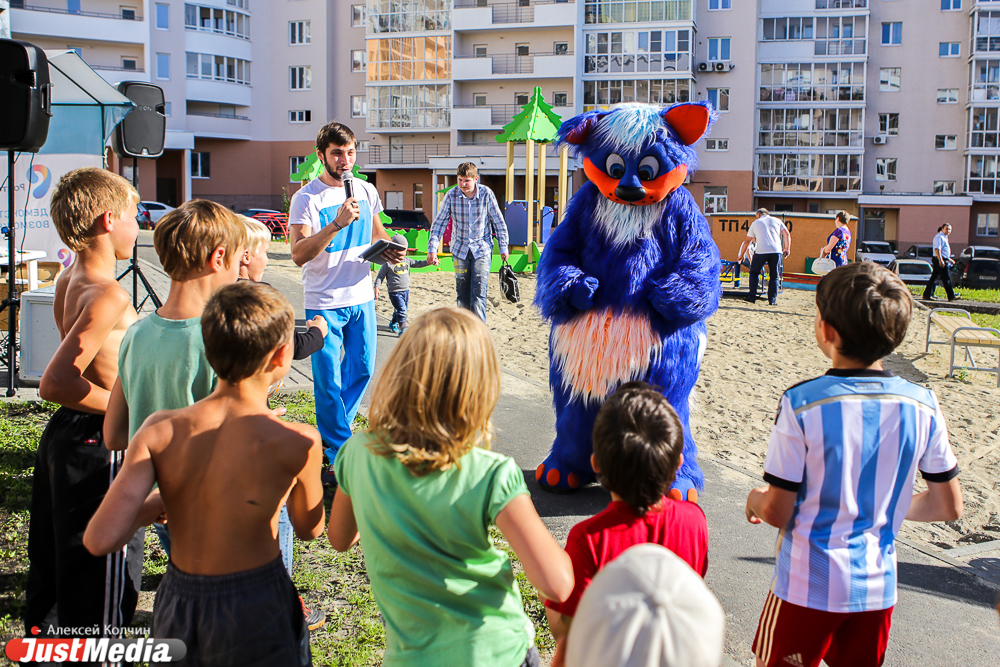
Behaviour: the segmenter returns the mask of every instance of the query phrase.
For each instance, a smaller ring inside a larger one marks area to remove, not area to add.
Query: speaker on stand
[[[136,105],[116,127],[111,139],[112,149],[119,158],[132,157],[132,183],[138,192],[137,173],[137,161],[139,157],[153,158],[161,156],[164,149],[166,122],[164,93],[160,87],[145,82],[120,82],[117,89]],[[158,309],[162,303],[142,272],[138,260],[138,242],[136,241],[129,267],[117,278],[118,282],[131,273],[133,278],[133,306],[137,311],[145,302],[145,298],[140,302],[138,298],[138,282],[141,280],[148,297]]]
[[[0,39],[0,150],[7,151],[7,175],[8,215],[6,223],[0,231],[7,236],[8,246],[7,268],[8,296],[0,302],[0,311],[7,310],[8,322],[7,339],[3,350],[4,364],[8,369],[6,397],[15,396],[16,364],[16,326],[20,303],[16,288],[16,238],[14,180],[15,152],[36,153],[46,141],[51,114],[51,88],[47,58],[41,49],[29,43],[10,39]]]

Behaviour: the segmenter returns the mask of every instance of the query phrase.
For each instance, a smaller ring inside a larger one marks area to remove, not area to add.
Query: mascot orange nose
[[[645,188],[619,185],[615,188],[614,193],[618,199],[628,203],[637,202],[645,198],[646,194]]]

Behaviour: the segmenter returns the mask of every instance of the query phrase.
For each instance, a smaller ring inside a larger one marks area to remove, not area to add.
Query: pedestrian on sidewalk
[[[950,269],[954,262],[951,258],[951,252],[948,238],[952,230],[952,225],[945,223],[940,226],[933,240],[932,273],[923,294],[923,300],[933,300],[937,282],[939,278],[944,288],[949,302],[954,301],[958,298],[954,292],[951,282]]]
[[[759,208],[756,213],[756,219],[750,226],[746,238],[740,248],[737,261],[742,261],[752,242],[757,244],[750,267],[749,294],[745,300],[752,304],[756,302],[759,280],[764,264],[768,265],[768,305],[776,305],[777,288],[779,277],[779,260],[790,253],[791,240],[790,233],[782,221],[770,215],[766,208]]]
[[[380,297],[379,287],[384,281],[387,286],[388,297],[393,307],[393,315],[389,325],[390,331],[397,334],[407,329],[407,314],[411,268],[422,268],[428,266],[428,260],[416,260],[404,256],[403,261],[393,264],[387,263],[383,264],[375,280],[375,299]],[[392,242],[407,246],[408,242],[405,236],[401,234],[397,234],[392,238]],[[408,249],[403,251],[405,256]]]

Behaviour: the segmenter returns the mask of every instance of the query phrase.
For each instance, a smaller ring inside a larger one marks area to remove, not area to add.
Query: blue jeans
[[[324,341],[324,347],[311,356],[313,374],[317,427],[327,448],[325,452],[332,463],[341,445],[352,435],[351,426],[374,371],[377,333],[374,300],[354,306],[329,310],[306,310],[307,320],[319,314],[328,322],[329,332]]]
[[[466,258],[453,257],[455,271],[458,306],[473,312],[485,322],[486,318],[486,301],[492,254],[487,254],[480,258],[475,258],[470,250]]]
[[[408,299],[408,290],[397,292],[389,292],[388,297],[394,309],[393,315],[390,323],[398,323],[403,328],[405,328],[407,319]]]

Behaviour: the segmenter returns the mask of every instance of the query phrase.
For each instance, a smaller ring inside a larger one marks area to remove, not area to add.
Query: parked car
[[[889,270],[895,272],[906,284],[923,285],[927,284],[932,273],[932,267],[928,262],[920,259],[895,259],[888,266]]]
[[[870,261],[885,266],[889,264],[896,258],[893,250],[889,243],[882,241],[863,241],[859,243],[856,257],[858,261]]]
[[[145,201],[140,203],[143,204],[149,212],[153,224],[157,223],[161,217],[170,211],[174,210],[174,207],[162,203],[149,201]]]
[[[967,246],[960,254],[957,261],[961,263],[964,260],[969,260],[973,258],[990,259],[995,259],[1000,260],[1000,248],[989,246]]]
[[[934,256],[933,250],[933,246],[929,244],[915,244],[910,246],[905,253],[901,255],[902,258],[919,260],[931,264]]]
[[[239,214],[249,217],[254,217],[260,214],[279,214],[282,212],[275,210],[271,209],[257,208],[251,208],[239,212]]]
[[[395,209],[387,209],[383,212],[392,220],[391,227],[398,230],[411,229],[430,229],[430,223],[423,211]]]
[[[952,269],[951,274],[953,284],[960,287],[987,289],[1000,289],[1000,259],[977,258],[957,263]]]
[[[136,220],[141,230],[142,229],[152,229],[154,225],[149,211],[144,204],[140,202],[137,205],[137,211]]]

